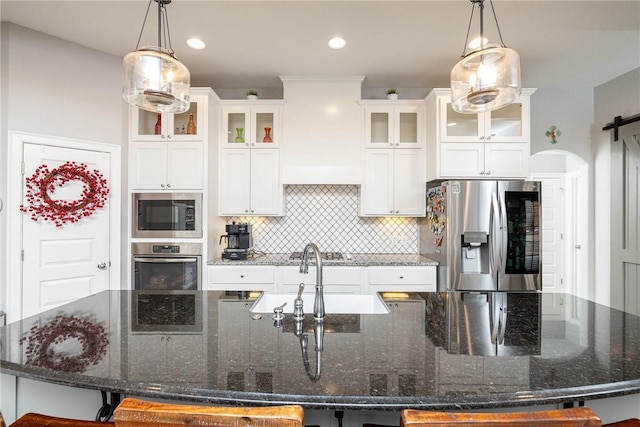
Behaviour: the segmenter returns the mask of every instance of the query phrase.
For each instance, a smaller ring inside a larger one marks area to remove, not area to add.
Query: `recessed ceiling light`
[[[335,37],[328,41],[328,43],[329,47],[333,49],[341,49],[345,47],[346,46],[346,42],[343,38],[339,37]]]
[[[191,38],[186,41],[186,44],[190,47],[194,49],[201,50],[205,48],[206,44],[201,40],[197,38]]]

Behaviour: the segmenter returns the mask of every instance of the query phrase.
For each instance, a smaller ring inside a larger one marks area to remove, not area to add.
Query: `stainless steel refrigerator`
[[[427,184],[427,216],[420,221],[420,253],[439,262],[438,279],[439,290],[470,291],[540,291],[542,281],[540,230],[540,219],[541,183],[535,181],[455,180],[442,181],[432,181]]]

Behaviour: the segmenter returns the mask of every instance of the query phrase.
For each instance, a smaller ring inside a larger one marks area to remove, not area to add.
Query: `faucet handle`
[[[304,283],[301,282],[299,285],[299,287],[297,297],[296,299],[301,299],[303,291],[305,286]]]
[[[287,302],[286,302],[281,305],[274,308],[273,310],[274,314],[273,314],[272,318],[277,321],[280,320],[280,321],[285,318],[283,311],[284,307],[286,306]]]

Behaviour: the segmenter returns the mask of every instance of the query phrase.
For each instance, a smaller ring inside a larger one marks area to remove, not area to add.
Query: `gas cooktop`
[[[331,261],[340,261],[344,260],[343,254],[339,252],[321,252],[321,259]],[[294,260],[300,260],[302,257],[302,252],[294,252],[290,255],[289,259]],[[314,255],[310,254],[310,260],[314,260]]]

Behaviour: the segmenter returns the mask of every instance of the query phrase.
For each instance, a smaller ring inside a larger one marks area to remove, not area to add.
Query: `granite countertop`
[[[322,324],[315,322],[309,313],[301,323],[287,315],[281,324],[275,324],[270,313],[253,313],[249,310],[261,293],[250,293],[243,299],[238,293],[206,291],[106,291],[0,328],[2,355],[0,365],[2,373],[54,383],[145,397],[228,404],[274,404],[293,403],[316,409],[467,409],[552,404],[640,393],[640,318],[589,301],[563,294],[515,293],[468,294],[454,293],[406,293],[382,294],[389,309],[389,314],[328,314]],[[493,314],[506,311],[504,334],[492,341],[492,326],[500,325]]]
[[[382,254],[367,253],[363,254],[351,254],[351,260],[346,259],[341,261],[323,260],[323,266],[438,266],[437,262],[426,257],[416,254]],[[215,259],[212,259],[207,262],[208,265],[272,265],[276,266],[299,265],[301,260],[292,260],[289,253],[284,254],[258,254],[252,258],[244,261]],[[310,262],[314,262],[311,256]]]

